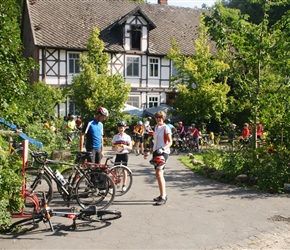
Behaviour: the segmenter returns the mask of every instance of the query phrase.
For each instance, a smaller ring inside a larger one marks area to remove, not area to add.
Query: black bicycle
[[[120,211],[116,210],[98,210],[96,206],[90,206],[87,208],[81,209],[78,213],[75,208],[70,211],[55,211],[50,208],[47,203],[46,196],[47,195],[43,194],[43,204],[41,209],[39,212],[32,214],[32,216],[28,218],[22,219],[13,223],[10,227],[10,231],[14,231],[19,227],[28,226],[32,226],[33,229],[38,223],[42,221],[49,224],[51,231],[54,231],[54,228],[51,219],[52,216],[65,217],[73,220],[72,229],[75,230],[77,229],[76,219],[77,220],[85,221],[89,223],[96,222],[101,222],[113,220],[120,218],[122,215]]]
[[[26,189],[31,193],[37,194],[38,196],[45,192],[47,201],[50,202],[53,196],[53,192],[52,181],[54,181],[57,187],[58,191],[61,195],[63,199],[69,207],[71,201],[75,199],[82,208],[86,208],[87,206],[96,205],[101,209],[106,209],[111,205],[114,199],[116,191],[116,188],[111,178],[106,174],[100,171],[94,171],[85,166],[82,167],[77,164],[72,164],[49,160],[46,152],[40,152],[34,151],[30,153],[34,157],[35,161],[41,164],[38,169],[32,168],[26,169]],[[54,164],[69,165],[74,167],[74,169],[78,174],[73,176],[73,180],[69,182],[60,174],[58,170],[54,172],[48,164]]]

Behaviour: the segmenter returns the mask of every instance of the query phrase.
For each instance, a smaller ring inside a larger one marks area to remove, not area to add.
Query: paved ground
[[[262,192],[248,190],[207,180],[193,173],[180,163],[176,155],[170,156],[166,170],[167,192],[169,197],[166,205],[158,207],[153,206],[152,198],[158,195],[158,190],[152,166],[140,156],[130,155],[130,165],[134,175],[132,189],[124,196],[118,197],[110,208],[122,211],[122,218],[107,224],[79,225],[78,231],[72,231],[68,228],[72,221],[57,217],[52,218],[56,230],[53,234],[41,223],[38,229],[24,234],[0,235],[0,249],[211,249],[290,249],[290,204],[289,195],[274,195]],[[50,205],[54,208],[60,208],[62,204],[60,200],[56,198]]]

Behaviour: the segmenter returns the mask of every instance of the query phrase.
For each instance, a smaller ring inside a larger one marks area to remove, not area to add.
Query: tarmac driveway
[[[289,195],[276,195],[236,187],[207,180],[192,172],[181,163],[176,155],[170,156],[166,169],[166,174],[168,201],[164,206],[153,206],[153,198],[159,194],[153,167],[149,164],[149,160],[144,160],[142,156],[129,155],[129,166],[133,172],[133,185],[131,189],[126,195],[116,198],[114,204],[108,208],[122,211],[122,218],[109,223],[79,224],[78,231],[70,231],[69,226],[72,222],[68,219],[56,217],[51,218],[55,228],[55,233],[50,232],[42,222],[39,228],[24,234],[2,235],[0,249],[286,249],[290,249],[289,200]],[[50,205],[53,209],[64,208],[64,203],[57,196]]]

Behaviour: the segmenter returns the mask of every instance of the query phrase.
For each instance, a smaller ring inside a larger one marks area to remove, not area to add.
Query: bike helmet
[[[166,163],[165,158],[162,156],[155,156],[157,157],[153,158],[152,163],[153,164],[155,168],[163,168]]]
[[[118,127],[126,127],[126,125],[125,121],[119,121],[117,124]]]
[[[236,127],[236,123],[235,125],[234,123],[230,125],[231,128]]]
[[[152,121],[152,117],[148,116],[150,117],[146,118],[150,121],[151,119]]]
[[[195,124],[193,123],[190,125],[193,127],[195,127]]]
[[[144,125],[143,124],[143,122],[142,121],[138,121],[137,125],[138,124],[140,126]]]
[[[171,119],[168,118],[164,121],[167,123],[171,123]]]
[[[97,109],[97,113],[101,113],[103,115],[107,117],[109,114],[108,110],[105,108],[101,106],[100,105]]]
[[[180,121],[179,124],[182,124],[182,121]]]

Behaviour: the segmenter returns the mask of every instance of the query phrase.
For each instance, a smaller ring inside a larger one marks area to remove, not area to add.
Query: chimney
[[[168,1],[166,0],[158,0],[158,4],[163,4],[167,5],[168,3]]]

